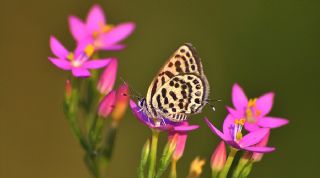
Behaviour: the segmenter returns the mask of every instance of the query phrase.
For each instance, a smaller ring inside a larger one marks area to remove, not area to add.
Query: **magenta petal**
[[[243,110],[246,106],[247,108],[248,102],[248,101],[247,97],[244,92],[242,88],[241,88],[237,83],[233,85],[232,92],[232,101],[234,105],[234,107],[238,110]]]
[[[258,153],[266,153],[270,152],[275,151],[275,148],[273,147],[258,147],[252,146],[254,147],[250,147],[242,148],[245,150]]]
[[[53,36],[51,36],[50,39],[50,47],[53,54],[59,58],[64,59],[66,59],[69,53],[67,49]]]
[[[181,132],[187,131],[191,131],[199,128],[199,126],[197,125],[180,125],[182,126],[178,126],[174,127],[174,131]]]
[[[267,93],[263,95],[257,99],[256,104],[257,109],[261,112],[261,116],[264,116],[269,113],[272,107],[273,103],[274,93],[270,92],[271,93]]]
[[[263,117],[258,120],[258,125],[262,127],[273,128],[275,128],[280,127],[289,123],[289,121],[285,119],[281,118],[271,117]]]
[[[124,39],[132,33],[135,27],[134,23],[123,23],[119,25],[118,25],[115,27],[110,31],[100,35],[99,40],[100,41],[103,43],[102,48],[107,48],[108,46],[112,46],[117,43]]]
[[[90,35],[87,32],[87,30],[85,24],[78,18],[74,16],[70,16],[69,19],[69,27],[72,35],[76,41],[80,41],[87,37],[88,36]]]
[[[250,132],[254,131],[258,129],[260,129],[260,127],[256,124],[258,123],[252,123],[246,122],[244,126],[246,130]]]
[[[96,31],[100,31],[101,28],[105,26],[106,22],[103,10],[102,9],[99,5],[94,5],[90,10],[86,20],[87,30],[88,28],[89,33],[92,33]]]
[[[73,68],[72,70],[72,74],[76,77],[89,77],[90,75],[90,74],[89,70],[88,70],[84,68]]]
[[[114,44],[110,46],[101,46],[100,48],[104,50],[109,50],[112,51],[110,50],[114,51],[121,50],[125,48],[125,45],[119,44]]]
[[[72,66],[71,66],[70,62],[64,59],[60,59],[48,57],[49,60],[56,66],[61,69],[66,70],[71,70]]]
[[[140,112],[140,109],[133,100],[130,100],[130,106],[133,113],[138,120],[142,123],[148,126],[149,127],[154,127],[154,125],[152,123],[154,122],[146,116],[141,110]]]
[[[233,136],[232,134],[234,125],[235,118],[232,115],[228,114],[223,123],[223,132],[225,136],[228,140],[232,140]]]
[[[223,133],[216,128],[206,117],[205,120],[205,121],[211,130],[213,132],[223,140],[227,141],[231,140],[229,138],[224,135],[224,133]]]
[[[96,60],[92,60],[85,62],[82,66],[83,68],[92,69],[98,69],[103,67],[109,64],[110,63],[110,59],[94,59]]]
[[[258,143],[268,134],[269,130],[270,129],[263,128],[258,130],[257,130],[249,133],[242,138],[239,142],[239,144],[242,148],[254,145]]]
[[[238,119],[246,117],[245,116],[243,110],[236,110],[228,106],[226,107],[228,111],[234,118],[238,118]]]

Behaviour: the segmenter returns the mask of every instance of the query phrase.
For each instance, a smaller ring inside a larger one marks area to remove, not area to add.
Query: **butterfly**
[[[209,84],[203,71],[203,67],[200,59],[194,47],[190,43],[186,43],[178,48],[169,59],[155,77],[149,87],[145,98],[139,99],[138,104],[142,112],[143,112],[150,118],[158,120],[168,119],[173,122],[179,122],[188,119],[188,115],[200,113],[205,105],[208,103],[209,88]]]

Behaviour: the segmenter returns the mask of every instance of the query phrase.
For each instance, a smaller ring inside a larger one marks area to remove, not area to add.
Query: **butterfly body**
[[[187,119],[188,115],[200,113],[202,109],[207,103],[209,92],[209,85],[206,77],[203,72],[201,61],[192,45],[187,43],[183,45],[178,49],[177,49],[157,75],[152,82],[148,90],[146,97],[139,101],[139,105],[141,109],[149,118],[156,119],[168,119],[174,122],[179,122]]]

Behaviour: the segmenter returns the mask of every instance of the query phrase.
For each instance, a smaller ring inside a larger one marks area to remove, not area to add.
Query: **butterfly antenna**
[[[140,100],[142,95],[131,87],[122,77],[120,77],[121,81],[126,85],[127,85],[130,92],[131,93],[133,94],[123,94],[125,95],[129,95],[127,96],[133,97],[139,100],[139,98]]]
[[[214,103],[219,102],[222,100],[220,99],[207,99],[206,101],[208,105],[212,108],[213,111],[216,111],[214,104]]]

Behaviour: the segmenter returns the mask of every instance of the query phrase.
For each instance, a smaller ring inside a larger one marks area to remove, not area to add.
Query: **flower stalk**
[[[219,178],[226,178],[228,174],[230,168],[233,162],[235,156],[238,150],[233,148],[231,148],[224,167],[221,172],[219,176]]]
[[[152,129],[151,128],[152,132],[151,147],[149,161],[149,169],[148,176],[146,177],[150,178],[154,178],[155,174],[156,163],[157,151],[158,140],[159,134],[160,132],[156,129]]]
[[[248,152],[245,152],[243,156],[240,159],[237,166],[233,172],[232,178],[237,178],[239,177],[241,172],[242,172],[250,160],[252,153]]]
[[[148,161],[150,150],[150,139],[148,139],[144,145],[142,150],[140,164],[138,170],[138,178],[144,178],[144,170],[146,165]]]
[[[171,164],[171,168],[169,178],[177,178],[177,169],[176,171],[177,167],[176,169],[177,165],[177,161],[179,160],[173,159],[172,158]]]

